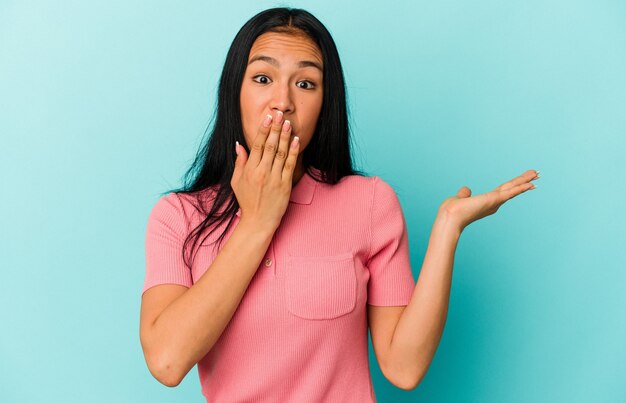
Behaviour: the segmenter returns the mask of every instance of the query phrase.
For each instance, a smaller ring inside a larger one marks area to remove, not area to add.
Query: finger
[[[248,157],[244,147],[236,143],[236,150],[237,156],[235,162],[235,166],[231,180],[231,188],[235,184],[237,184],[245,166]]]
[[[276,116],[272,125],[270,133],[266,140],[265,144],[262,150],[263,154],[261,159],[259,163],[259,166],[264,168],[269,173],[271,169],[278,146],[279,139],[281,130],[284,123],[283,120],[283,115],[282,111],[277,111]]]
[[[276,175],[278,178],[282,178],[282,171],[289,152],[289,146],[293,129],[291,125],[289,120],[285,120],[285,125],[283,125],[283,129],[280,134],[278,149],[275,155],[272,167],[272,175]]]
[[[527,183],[532,180],[537,178],[537,171],[533,170],[529,170],[510,181],[503,184],[496,189],[501,190],[507,190],[521,184]]]
[[[252,167],[257,167],[261,159],[266,141],[270,132],[273,118],[271,114],[267,114],[259,128],[256,136],[253,143],[248,159]]]
[[[520,184],[500,192],[504,194],[505,200],[509,200],[518,195],[527,191],[535,188],[534,184],[527,182]]]
[[[293,173],[295,169],[300,148],[299,136],[294,136],[289,146],[289,152],[282,171],[282,179],[291,185],[293,180]]]

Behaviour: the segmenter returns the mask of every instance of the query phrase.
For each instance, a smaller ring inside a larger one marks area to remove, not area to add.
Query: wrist
[[[464,228],[458,221],[457,219],[448,212],[444,210],[439,210],[435,219],[433,226],[437,228],[438,232],[448,234],[453,237],[459,238]]]
[[[248,220],[241,218],[236,227],[250,236],[258,237],[263,239],[272,238],[277,228],[270,227],[266,225],[263,225],[256,221]]]

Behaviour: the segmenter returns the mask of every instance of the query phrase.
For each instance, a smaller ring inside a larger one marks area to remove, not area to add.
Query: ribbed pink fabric
[[[347,176],[335,185],[319,183],[306,173],[292,190],[289,206],[258,269],[233,317],[212,349],[197,365],[203,394],[210,403],[233,402],[325,402],[356,403],[377,402],[371,381],[368,357],[367,304],[382,306],[403,306],[409,303],[415,284],[410,265],[406,224],[399,200],[393,189],[379,177]],[[201,246],[191,268],[184,265],[181,255],[182,244],[186,236],[202,219],[190,195],[171,193],[158,200],[149,217],[146,238],[146,275],[142,293],[155,285],[169,283],[191,287],[210,266],[215,257],[209,245]],[[214,240],[221,232],[219,228],[209,239]],[[227,234],[224,244],[232,233],[233,227]],[[239,221],[240,209],[234,223]]]

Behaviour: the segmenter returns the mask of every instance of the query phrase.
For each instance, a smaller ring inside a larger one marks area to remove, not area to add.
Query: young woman
[[[406,225],[400,203],[393,189],[378,176],[369,177],[352,170],[344,78],[336,47],[327,29],[311,14],[301,9],[275,8],[258,13],[241,28],[229,50],[220,82],[216,120],[207,144],[202,146],[190,171],[191,183],[160,198],[149,216],[146,238],[146,276],[142,294],[140,338],[148,368],[155,378],[167,386],[176,386],[197,363],[203,394],[209,402],[265,401],[270,402],[376,402],[369,370],[367,334],[369,328],[379,367],[390,382],[406,391],[415,388],[426,372],[437,348],[446,321],[454,253],[460,234],[469,223],[496,212],[504,202],[533,187],[530,181],[539,177],[533,169],[487,193],[473,197],[467,186],[440,204],[417,285],[410,267]]]

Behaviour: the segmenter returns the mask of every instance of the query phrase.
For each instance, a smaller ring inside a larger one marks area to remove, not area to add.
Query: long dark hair
[[[173,192],[194,195],[199,208],[206,217],[186,238],[183,248],[183,261],[191,267],[191,257],[187,259],[188,244],[193,240],[192,251],[198,243],[200,235],[209,227],[214,226],[203,239],[200,244],[224,222],[228,220],[228,224],[217,240],[219,247],[235,216],[239,206],[230,184],[236,159],[234,145],[236,140],[249,151],[245,140],[240,113],[240,94],[250,50],[257,37],[266,32],[275,32],[293,34],[306,34],[319,46],[323,59],[323,101],[315,132],[302,156],[303,166],[306,172],[318,182],[335,184],[346,175],[365,175],[353,168],[350,144],[350,135],[344,76],[336,46],[329,32],[319,20],[307,11],[295,8],[272,8],[259,13],[246,22],[236,35],[228,51],[219,83],[215,123],[206,142],[201,145],[191,166],[184,175],[183,187],[163,193]],[[199,195],[209,187],[215,191],[209,213],[204,210],[205,201]],[[319,176],[310,167],[316,168]],[[210,123],[205,132],[209,133]]]

